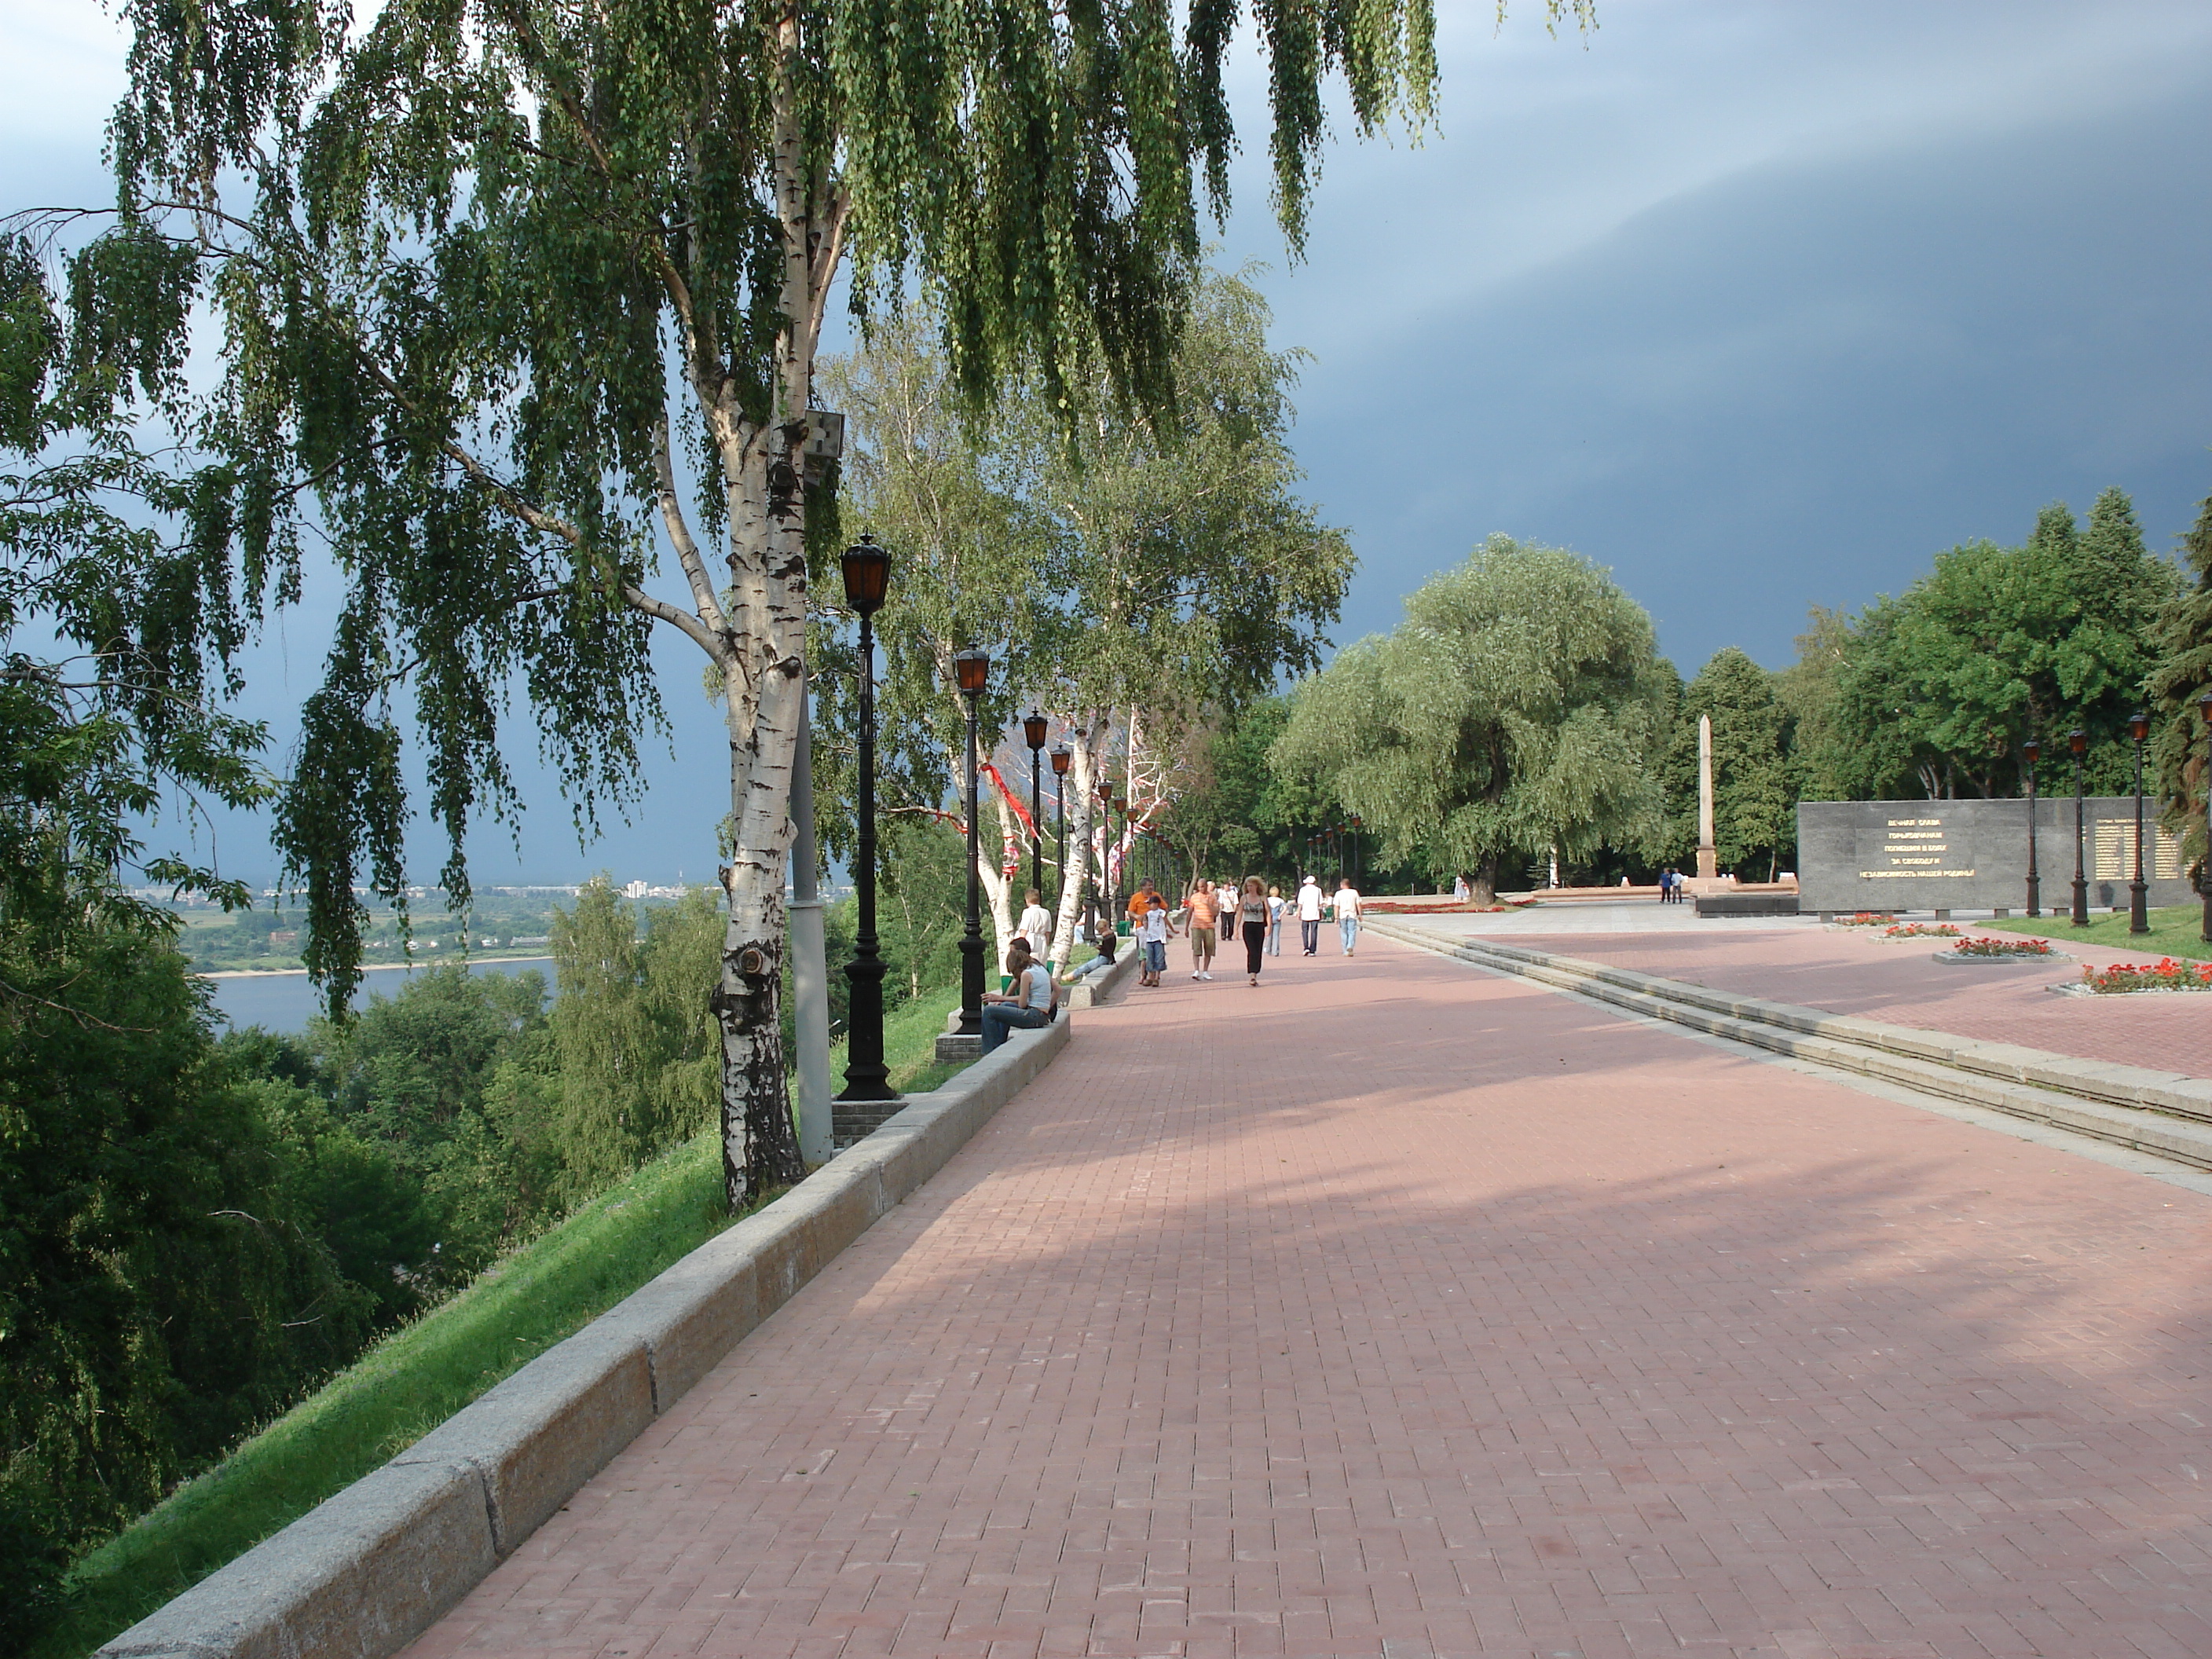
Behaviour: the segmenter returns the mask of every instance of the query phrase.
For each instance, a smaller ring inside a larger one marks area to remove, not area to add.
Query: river
[[[311,1018],[321,1010],[319,994],[303,971],[299,973],[208,976],[218,1011],[235,1027],[258,1024],[273,1032],[295,1034],[305,1030]],[[362,988],[356,992],[354,1006],[360,1007],[369,995],[392,996],[417,967],[373,967],[364,970]],[[515,973],[534,969],[544,975],[550,989],[553,958],[548,957],[470,962],[471,973]]]

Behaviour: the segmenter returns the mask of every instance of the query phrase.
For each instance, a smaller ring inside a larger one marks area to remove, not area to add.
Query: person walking
[[[1158,896],[1155,884],[1150,877],[1140,881],[1127,904],[1127,918],[1133,935],[1154,899]]]
[[[1011,1029],[1036,1029],[1050,1023],[1057,1006],[1058,989],[1046,967],[1032,955],[1026,937],[1017,933],[1010,945],[1005,965],[1012,984],[1007,994],[986,993],[981,1011],[981,1053],[988,1055],[1004,1044]]]
[[[1316,877],[1310,873],[1304,878],[1296,902],[1303,934],[1303,955],[1312,957],[1317,952],[1318,930],[1323,903],[1322,896]]]
[[[1245,946],[1249,983],[1255,987],[1258,986],[1264,945],[1269,931],[1270,921],[1269,902],[1259,877],[1247,877],[1237,908],[1238,932]]]
[[[1160,986],[1166,964],[1166,943],[1179,933],[1169,914],[1165,900],[1155,891],[1149,892],[1149,907],[1133,929],[1138,947],[1143,953],[1140,984],[1156,987]]]
[[[1221,901],[1211,879],[1200,878],[1188,897],[1188,923],[1194,969],[1190,977],[1194,981],[1211,981],[1211,963],[1216,953]]]
[[[1269,925],[1267,953],[1278,957],[1281,954],[1281,937],[1282,925],[1286,906],[1279,885],[1271,885],[1268,890],[1268,916]]]
[[[1340,877],[1340,887],[1333,897],[1334,915],[1339,927],[1343,955],[1348,957],[1355,954],[1360,917],[1360,896],[1353,886],[1347,874]]]
[[[1014,931],[1029,941],[1032,956],[1037,961],[1049,965],[1053,917],[1042,903],[1042,894],[1038,889],[1027,890],[1026,904]]]

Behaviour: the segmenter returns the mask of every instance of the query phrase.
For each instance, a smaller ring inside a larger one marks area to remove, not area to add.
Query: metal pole
[[[965,927],[959,947],[962,961],[962,995],[959,1034],[980,1036],[981,1000],[984,988],[984,949],[980,931],[980,817],[978,803],[978,694],[970,693],[965,697],[967,763],[966,788],[967,836],[967,873]]]
[[[1031,817],[1032,863],[1032,886],[1039,892],[1041,903],[1044,887],[1042,868],[1042,830],[1041,800],[1041,764],[1040,750],[1032,747],[1032,811]]]
[[[799,1087],[799,1140],[801,1160],[809,1166],[824,1164],[833,1156],[826,957],[823,908],[817,884],[813,791],[811,778],[811,701],[802,682],[799,728],[791,784],[791,813],[793,832],[791,866],[793,893],[790,920],[794,1027]]]
[[[2081,758],[2086,744],[2085,734],[2078,728],[2069,735],[2073,759],[2075,790],[2075,872],[2072,887],[2071,924],[2076,927],[2087,927],[2089,921],[2084,862],[2084,810]]]
[[[2144,835],[2143,751],[2148,725],[2148,715],[2139,714],[2131,720],[2130,729],[2135,751],[2135,849],[2134,875],[2130,885],[2130,934],[2145,935],[2150,931],[2147,914],[2147,885],[2143,866]]]
[[[852,1102],[894,1100],[901,1097],[888,1085],[888,1069],[884,1054],[884,981],[887,968],[880,955],[877,914],[877,850],[875,795],[875,716],[872,683],[872,638],[871,617],[860,615],[861,669],[859,684],[859,735],[855,875],[857,909],[854,956],[845,967],[848,983],[848,1023],[847,1086],[837,1098]]]
[[[2039,756],[2039,744],[2032,740],[2023,746],[2028,794],[2027,900],[2027,915],[2032,918],[2040,916],[2037,836],[2037,816],[2038,811],[2036,763]]]

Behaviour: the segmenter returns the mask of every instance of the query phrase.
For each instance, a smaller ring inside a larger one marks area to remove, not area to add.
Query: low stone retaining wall
[[[428,1628],[636,1436],[851,1242],[931,1176],[1004,1104],[1043,1070],[1071,1039],[1073,1021],[1066,1016],[1050,1026],[1023,1032],[933,1093],[915,1096],[878,1130],[776,1200],[701,1246],[589,1325],[501,1382],[410,1448],[100,1649],[103,1659],[386,1659]]]

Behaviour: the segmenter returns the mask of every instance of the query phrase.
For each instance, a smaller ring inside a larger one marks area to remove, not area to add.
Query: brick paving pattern
[[[2082,966],[2155,962],[2158,954],[2081,946],[2081,960],[2058,963],[1998,963],[1954,966],[1932,959],[1949,941],[1938,939],[1887,940],[1844,929],[1807,927],[1729,932],[1725,922],[1708,925],[1719,931],[1665,934],[1516,933],[1501,941],[1779,1001],[1910,1026],[2198,1076],[2212,1076],[2212,994],[2138,994],[2090,999],[2051,994],[2048,986],[2078,981]]]
[[[1266,987],[1182,980],[1085,1016],[1066,1054],[926,1186],[775,1316],[411,1650],[414,1656],[1294,1655],[1624,1659],[1656,1652],[1806,1659],[1972,1659],[1985,1655],[2200,1659],[2212,1650],[2212,1352],[2207,1352],[2212,1199],[1852,1090],[1425,953],[1370,942],[1357,960],[1271,961]]]

